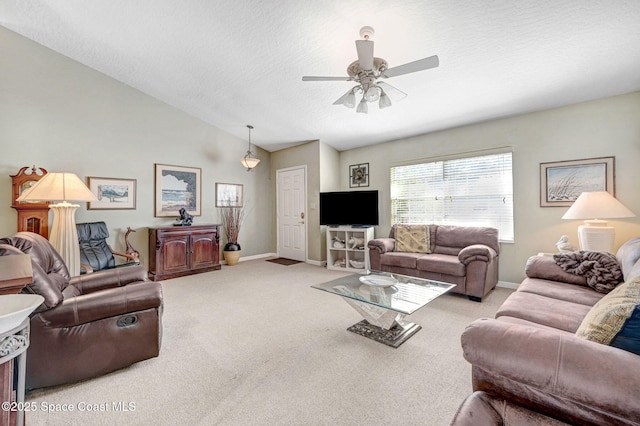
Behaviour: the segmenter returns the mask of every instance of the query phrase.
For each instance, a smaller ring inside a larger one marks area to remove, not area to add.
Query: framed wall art
[[[155,217],[179,216],[179,211],[182,207],[192,216],[201,216],[201,168],[186,167],[160,164],[155,164]]]
[[[369,163],[362,163],[362,164],[349,165],[349,188],[358,187],[369,187]]]
[[[243,207],[243,184],[216,183],[215,192],[216,190],[216,207]]]
[[[94,202],[88,202],[87,210],[115,210],[136,209],[136,179],[113,178],[97,177],[87,177],[88,187],[98,200]]]
[[[558,206],[562,207],[571,206],[582,192],[597,191],[606,191],[615,197],[614,188],[614,157],[601,157],[588,159],[544,163],[540,163],[540,206],[544,207],[551,206]]]

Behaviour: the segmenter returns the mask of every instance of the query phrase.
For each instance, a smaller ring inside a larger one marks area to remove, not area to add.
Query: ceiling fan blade
[[[374,57],[373,54],[374,46],[374,42],[370,40],[356,40],[356,45],[360,67],[364,70],[373,70],[373,61]]]
[[[439,59],[437,55],[435,55],[430,57],[421,59],[416,61],[412,62],[385,70],[380,76],[387,78],[434,68],[439,66]]]
[[[353,78],[348,76],[344,77],[330,77],[310,76],[303,76],[301,81],[349,81]]]
[[[384,82],[380,82],[375,83],[395,102],[399,101],[403,99],[408,96],[407,94],[400,90]]]

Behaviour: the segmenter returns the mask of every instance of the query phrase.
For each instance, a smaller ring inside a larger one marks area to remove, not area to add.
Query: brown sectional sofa
[[[527,276],[515,293],[509,296],[497,312],[494,319],[479,319],[470,324],[461,337],[464,357],[472,364],[472,382],[474,391],[483,391],[494,400],[516,405],[570,424],[591,425],[640,425],[640,355],[612,346],[584,339],[575,334],[591,307],[605,296],[588,286],[584,277],[570,274],[557,265],[552,256],[535,256],[529,259],[525,271]],[[640,275],[640,237],[626,242],[616,254],[625,282]],[[470,424],[462,420],[471,412],[464,408],[453,424]]]
[[[471,227],[440,225],[429,225],[430,243],[430,253],[413,253],[394,251],[396,246],[395,233],[396,226],[392,227],[389,237],[370,240],[368,244],[371,269],[381,271],[413,276],[456,284],[452,292],[468,295],[469,299],[480,302],[498,283],[498,258],[500,250],[497,229],[486,227]]]
[[[453,426],[566,426],[566,423],[527,409],[511,402],[493,396],[481,391],[477,391],[468,396],[459,408],[450,425]]]

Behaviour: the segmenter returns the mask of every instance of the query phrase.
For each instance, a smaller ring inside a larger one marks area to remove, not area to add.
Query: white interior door
[[[306,261],[306,241],[307,237],[306,226],[306,171],[305,167],[297,167],[277,171],[277,213],[278,243],[278,256],[296,260]]]

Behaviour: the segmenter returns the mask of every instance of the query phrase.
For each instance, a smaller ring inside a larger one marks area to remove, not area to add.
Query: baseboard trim
[[[261,254],[247,256],[241,256],[238,262],[257,260],[265,258],[274,257],[278,257],[277,253],[265,253]],[[306,259],[305,263],[316,266],[320,266],[322,267],[326,266],[326,261],[319,261],[310,259]],[[226,264],[226,260],[221,260],[221,264]]]
[[[274,257],[278,256],[274,253],[265,253],[261,254],[248,256],[241,256],[238,262],[241,262],[255,260],[270,257]],[[226,260],[221,260],[221,264],[226,264]]]
[[[498,281],[497,286],[498,287],[513,289],[517,289],[519,284],[510,282],[502,281]]]

